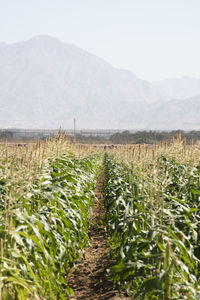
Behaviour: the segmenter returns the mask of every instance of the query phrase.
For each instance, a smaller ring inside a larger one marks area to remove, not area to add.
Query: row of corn
[[[34,299],[66,299],[66,296],[71,294],[72,290],[67,286],[66,275],[69,269],[79,257],[81,252],[88,243],[88,237],[87,233],[89,212],[94,196],[94,190],[101,165],[101,156],[97,154],[92,154],[84,158],[78,158],[74,155],[69,153],[65,155],[51,157],[44,162],[40,176],[29,180],[29,186],[25,185],[21,179],[20,183],[21,187],[14,193],[14,187],[10,183],[13,178],[14,171],[6,177],[5,168],[1,167],[0,194],[0,294],[0,299],[6,300],[17,299],[21,300]]]
[[[118,162],[111,155],[105,154],[105,180],[104,184],[105,204],[107,211],[106,221],[112,255],[116,262],[114,266],[109,270],[116,285],[124,288],[133,299],[200,299],[200,216],[199,212],[200,206],[200,166],[180,163],[174,158],[161,155],[157,157],[156,161],[147,163],[141,167]]]

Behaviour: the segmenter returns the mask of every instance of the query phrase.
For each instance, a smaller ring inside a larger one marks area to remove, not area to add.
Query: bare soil
[[[94,204],[91,221],[91,225],[89,229],[90,245],[85,251],[84,257],[76,264],[76,268],[72,270],[69,274],[67,279],[67,283],[73,290],[75,295],[70,298],[72,300],[118,300],[127,300],[131,299],[116,289],[114,289],[112,281],[109,277],[106,270],[114,264],[114,263],[109,254],[109,248],[107,244],[106,238],[106,234],[104,228],[103,221],[105,214],[104,201],[102,193],[102,186],[104,178],[104,173],[102,172],[99,178],[95,194],[96,194],[97,200]]]

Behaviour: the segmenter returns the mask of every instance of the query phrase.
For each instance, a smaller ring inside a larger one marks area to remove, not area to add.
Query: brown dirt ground
[[[76,264],[76,268],[72,270],[69,274],[67,279],[67,283],[73,290],[75,295],[70,298],[72,300],[128,300],[131,299],[124,294],[113,288],[113,284],[111,280],[108,276],[106,269],[113,265],[113,261],[110,257],[109,252],[109,248],[107,244],[105,231],[101,221],[104,219],[105,214],[104,201],[102,193],[102,186],[104,178],[103,171],[99,178],[95,194],[96,194],[97,200],[94,204],[92,215],[91,225],[89,231],[90,241],[90,245],[85,251],[85,256]]]

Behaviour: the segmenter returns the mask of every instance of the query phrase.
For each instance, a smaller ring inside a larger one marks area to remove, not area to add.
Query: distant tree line
[[[187,143],[190,143],[191,139],[195,143],[200,140],[200,131],[185,131],[181,130],[167,131],[138,131],[134,133],[127,130],[123,131],[112,134],[110,137],[101,135],[101,136],[93,134],[89,135],[77,134],[75,138],[77,142],[82,143],[88,143],[121,144],[151,144],[158,143],[162,141],[170,141],[177,136],[181,134],[182,139],[185,138]],[[0,130],[0,139],[6,139],[10,140],[19,138],[24,140],[33,139],[42,139],[44,140],[50,135],[48,134],[44,132],[35,133],[23,132],[12,131],[3,129],[5,130]],[[74,138],[71,134],[68,139],[73,140]],[[52,132],[51,136],[53,136]]]
[[[116,133],[111,136],[109,140],[113,143],[129,143],[142,144],[146,143],[147,144],[151,144],[158,143],[162,141],[170,141],[178,135],[182,135],[181,136],[183,140],[185,138],[187,143],[191,143],[190,142],[192,139],[195,144],[199,139],[200,141],[200,131],[191,131],[187,132],[182,130],[166,131],[138,131],[134,133],[130,133],[128,130],[120,133]]]
[[[108,138],[102,137],[104,136],[88,135],[90,136],[82,135],[80,134],[76,135],[76,141],[82,143],[98,143],[121,144],[153,144],[158,143],[162,141],[164,141],[168,142],[177,137],[177,135],[181,135],[182,139],[186,139],[186,142],[189,144],[192,139],[195,144],[199,139],[200,142],[200,131],[191,131],[187,132],[182,130],[166,131],[138,131],[134,133],[131,133],[131,132],[127,130],[122,132],[118,132],[112,135]],[[72,136],[68,137],[72,140],[73,138]]]
[[[12,139],[13,137],[13,132],[9,131],[7,131],[3,130],[5,131],[0,131],[0,139]]]
[[[43,131],[38,131],[37,133],[37,130],[35,131],[19,129],[0,129],[0,139],[13,140],[19,140],[17,139],[24,140],[35,140],[39,139],[44,140],[50,136],[51,137],[52,137],[56,134],[53,132],[51,133]]]
[[[76,134],[75,140],[80,143],[86,143],[90,144],[90,143],[92,144],[96,143],[94,144],[104,143],[104,144],[109,142],[109,140],[102,136],[94,135],[90,134],[92,135]],[[69,140],[72,141],[74,140],[74,136],[70,135],[68,135]]]

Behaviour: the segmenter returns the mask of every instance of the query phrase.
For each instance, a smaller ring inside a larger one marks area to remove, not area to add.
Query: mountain
[[[145,104],[141,102],[136,104],[132,103],[124,103],[123,107],[118,115],[118,122],[119,128],[133,129],[142,130],[172,130],[176,129],[191,130],[200,130],[200,95],[191,98],[187,98],[183,100],[171,100],[163,102],[157,102]],[[119,127],[121,123],[123,126]]]
[[[0,44],[0,126],[4,127],[8,126],[23,127],[59,127],[60,124],[65,127],[72,126],[73,116],[81,121],[83,127],[87,127],[96,126],[101,127],[104,125],[110,127],[114,121],[112,114],[116,114],[116,110],[120,110],[124,102],[130,103],[137,102],[148,103],[158,100],[159,96],[148,81],[141,80],[128,71],[116,69],[103,60],[73,45],[64,43],[55,38],[47,36],[37,36],[27,41],[10,44]]]
[[[170,79],[154,83],[141,80],[129,71],[115,68],[102,59],[73,45],[64,43],[55,38],[47,36],[37,36],[27,41],[10,44],[0,43],[0,127],[39,128],[73,128],[73,118],[77,119],[77,128],[116,128],[133,129],[138,128],[153,129],[200,128],[198,117],[200,110],[200,80],[185,77],[181,79]]]
[[[183,99],[192,97],[197,95],[200,94],[200,79],[193,78],[184,76],[185,77],[177,78],[172,78],[166,79],[152,83],[155,88],[158,92],[159,91],[161,95],[165,94],[167,96],[168,100],[171,99]]]
[[[158,102],[152,106],[151,104],[145,114],[151,114],[151,117],[154,123],[156,129],[160,123],[160,128],[179,129],[191,130],[194,129],[200,129],[200,117],[199,119],[200,111],[200,94],[194,97],[188,98],[181,100],[175,100],[166,102],[162,104]]]

